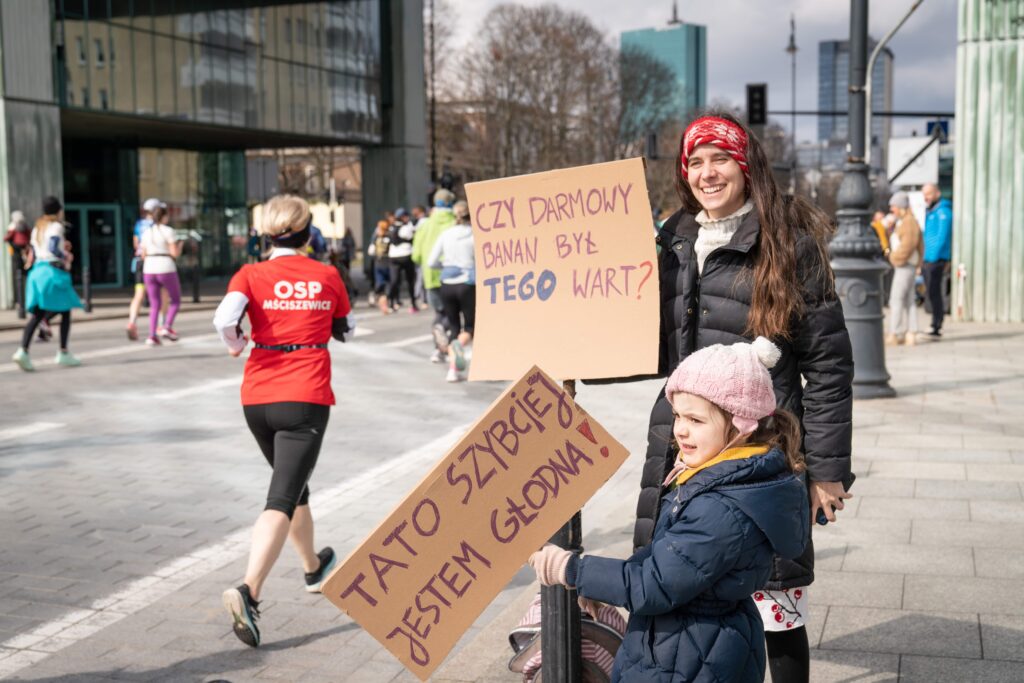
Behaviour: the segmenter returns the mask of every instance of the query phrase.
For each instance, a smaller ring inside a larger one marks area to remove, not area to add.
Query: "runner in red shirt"
[[[272,198],[263,208],[263,232],[269,235],[274,248],[268,261],[243,266],[233,278],[213,320],[232,357],[240,355],[249,341],[241,329],[241,319],[248,314],[254,348],[246,363],[241,392],[242,405],[247,424],[273,471],[265,508],[255,523],[248,566],[242,585],[224,591],[223,603],[232,616],[235,635],[247,645],[258,647],[261,636],[256,623],[261,588],[288,537],[303,561],[307,591],[316,593],[336,563],[335,553],[329,546],[315,553],[313,522],[309,506],[309,480],[317,459],[334,397],[331,387],[331,364],[327,345],[332,336],[342,342],[354,329],[348,295],[336,269],[306,257],[300,251],[310,239],[311,214],[308,204],[299,197],[285,195]]]

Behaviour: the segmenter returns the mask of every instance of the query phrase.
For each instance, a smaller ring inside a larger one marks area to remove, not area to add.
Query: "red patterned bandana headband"
[[[726,119],[713,116],[706,116],[692,122],[685,132],[681,165],[682,176],[686,179],[688,172],[688,160],[694,149],[700,145],[711,144],[729,154],[740,166],[748,184],[750,177],[746,154],[748,139],[747,135],[741,127]]]

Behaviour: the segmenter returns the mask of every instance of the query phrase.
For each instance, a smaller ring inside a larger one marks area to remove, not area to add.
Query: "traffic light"
[[[658,158],[658,149],[657,132],[648,132],[645,141],[645,157],[652,160]]]
[[[747,84],[746,88],[747,120],[748,125],[754,126],[767,124],[767,84],[761,83],[756,84]]]

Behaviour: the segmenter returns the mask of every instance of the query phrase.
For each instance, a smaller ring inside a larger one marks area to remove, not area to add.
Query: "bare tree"
[[[683,100],[683,94],[671,92],[677,81],[669,66],[646,51],[631,45],[622,49],[619,55],[618,87],[619,93],[619,115],[617,157],[625,158],[645,154],[648,136],[655,135],[655,140],[666,123],[682,116],[676,103]]]
[[[482,159],[487,159],[499,177],[607,160],[614,155],[615,135],[604,130],[610,121],[617,124],[616,103],[615,53],[602,34],[585,16],[550,5],[527,7],[507,4],[498,6],[487,15],[475,41],[462,59],[466,100],[476,103],[475,116],[483,120],[475,146]]]
[[[456,84],[455,68],[457,64],[457,54],[454,48],[452,27],[457,25],[457,16],[450,0],[428,0],[424,5],[425,52],[424,60],[428,99],[430,96],[431,70],[433,66],[437,98],[441,100],[449,99]],[[431,41],[433,41],[433,57],[431,53]],[[429,13],[433,6],[434,16]]]

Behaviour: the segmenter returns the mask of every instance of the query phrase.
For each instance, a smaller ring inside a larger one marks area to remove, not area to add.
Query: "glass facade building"
[[[247,8],[216,8],[219,3],[190,0],[57,0],[57,30],[61,38],[55,55],[59,104],[64,108],[112,112],[174,120],[372,142],[380,140],[380,21],[378,0],[350,0],[273,5]]]
[[[229,275],[244,259],[249,230],[244,152],[200,139],[173,149],[174,138],[140,131],[132,141],[132,130],[167,123],[203,125],[205,137],[216,138],[219,127],[239,131],[332,140],[347,144],[375,144],[381,140],[380,74],[381,64],[380,6],[378,0],[351,0],[239,7],[198,0],[57,0],[55,22],[58,39],[54,53],[56,99],[71,130],[64,148],[66,201],[70,203],[69,222],[81,224],[83,247],[97,241],[94,216],[75,207],[111,204],[101,229],[108,230],[112,214],[124,242],[128,226],[138,218],[138,206],[146,197],[158,197],[168,204],[173,227],[196,238],[202,270],[209,275]],[[131,250],[122,248],[117,264],[104,257],[101,268],[91,268],[92,280],[97,286],[123,284],[127,278],[124,262]],[[93,125],[97,113],[120,118],[127,134],[99,142],[85,130]],[[135,187],[109,187],[110,178],[136,177]],[[111,149],[124,149],[109,162]]]
[[[850,64],[849,41],[823,41],[819,43],[818,76],[818,111],[847,112],[848,106],[849,68]],[[893,101],[893,54],[885,47],[877,59],[872,76],[872,111],[877,112],[891,111]],[[848,135],[848,120],[846,116],[834,116],[818,115],[818,138],[820,142],[836,142],[828,154],[828,165],[841,165],[845,157],[844,145]],[[874,149],[872,157],[883,165],[891,129],[891,119],[884,117],[872,117],[872,144]],[[869,53],[875,49],[876,41],[870,40]]]
[[[364,214],[371,215],[404,203],[426,191],[422,0],[65,0],[5,0],[0,3],[0,111],[8,141],[0,151],[0,213],[20,209],[33,221],[45,194],[62,198],[77,258],[73,277],[80,282],[85,268],[95,286],[123,286],[131,284],[132,229],[144,198],[159,197],[169,205],[171,226],[196,238],[205,275],[230,275],[243,261],[249,229],[246,150],[350,145],[361,150]],[[11,265],[0,259],[0,307],[13,305]]]
[[[675,75],[676,82],[665,86],[676,101],[677,115],[684,121],[691,113],[704,107],[706,102],[707,78],[707,42],[705,26],[687,23],[680,23],[670,26],[621,32],[621,48],[633,48],[642,50],[667,65]]]

